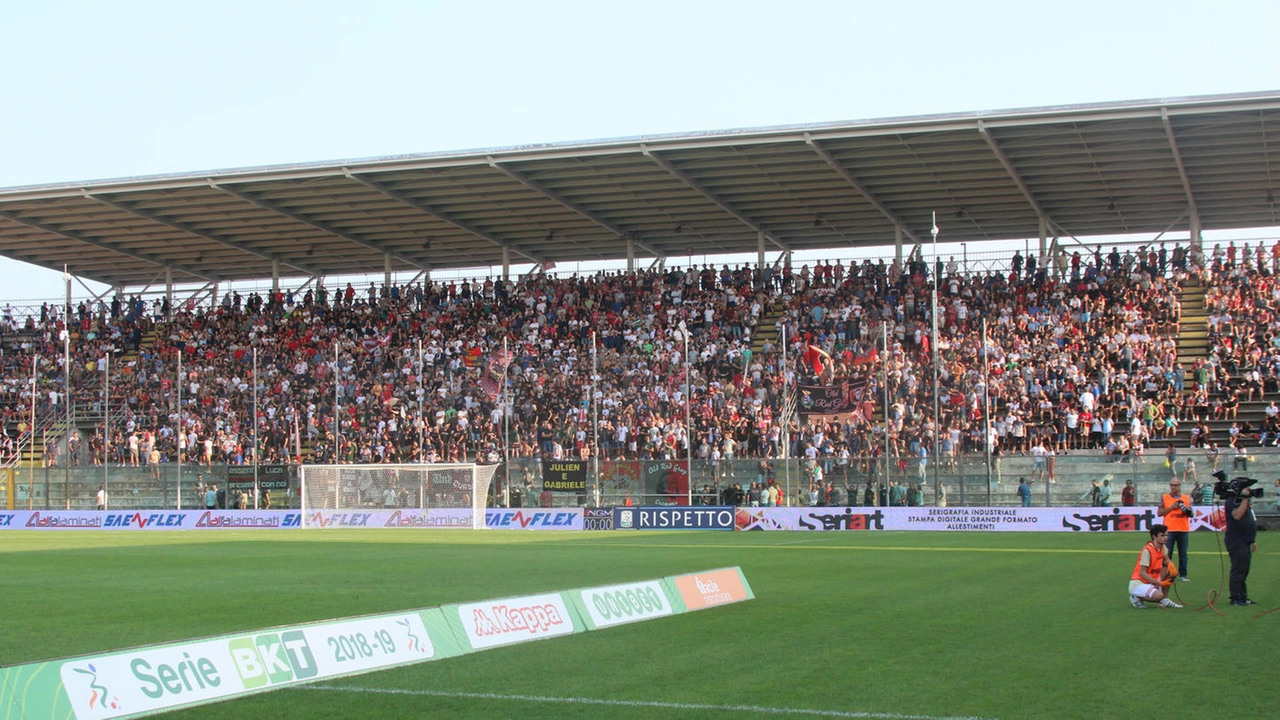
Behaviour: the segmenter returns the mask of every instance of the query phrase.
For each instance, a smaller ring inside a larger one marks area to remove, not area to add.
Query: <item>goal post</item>
[[[471,463],[436,463],[432,464],[392,464],[302,465],[299,478],[304,524],[307,513],[326,510],[468,508],[472,510],[472,527],[479,530],[485,528],[485,513],[490,485],[499,465],[479,465]]]

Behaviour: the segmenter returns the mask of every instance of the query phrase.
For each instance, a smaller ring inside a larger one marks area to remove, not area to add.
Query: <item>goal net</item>
[[[483,466],[465,463],[458,464],[302,465],[300,476],[303,513],[326,510],[466,508],[471,510],[471,526],[476,529],[485,528],[485,513],[490,485],[499,465]]]

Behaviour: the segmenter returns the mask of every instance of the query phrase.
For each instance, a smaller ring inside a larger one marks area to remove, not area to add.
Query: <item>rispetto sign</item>
[[[289,626],[87,656],[0,668],[0,720],[100,720],[142,717],[320,680],[337,678],[445,658],[495,647],[600,629],[754,598],[740,570],[735,567],[651,580]]]
[[[727,506],[711,506],[699,507],[677,506],[644,506],[640,507],[623,507],[615,508],[614,529],[663,530],[733,530],[735,526],[735,508]]]

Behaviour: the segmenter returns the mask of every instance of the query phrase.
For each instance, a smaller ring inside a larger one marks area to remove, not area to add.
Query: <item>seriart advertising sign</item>
[[[842,531],[887,530],[936,531],[1013,531],[1112,532],[1145,531],[1160,521],[1155,509],[1147,507],[1096,508],[951,507],[845,507],[775,508],[737,508],[734,527],[738,530]],[[1198,513],[1192,523],[1192,530],[1219,530],[1224,526],[1220,510],[1213,513]]]

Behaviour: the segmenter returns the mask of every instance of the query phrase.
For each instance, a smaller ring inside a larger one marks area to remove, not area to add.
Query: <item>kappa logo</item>
[[[506,605],[495,605],[490,608],[490,613],[486,613],[484,608],[473,608],[474,633],[479,637],[516,632],[525,632],[532,634],[549,631],[552,626],[564,624],[564,620],[554,605],[549,603],[544,605],[537,605],[521,607],[510,607]]]
[[[88,705],[89,709],[108,708],[112,710],[120,709],[118,697],[112,696],[109,689],[100,683],[96,668],[92,663],[88,663],[85,669],[77,667],[71,668],[78,674],[89,676],[88,687],[90,693]]]
[[[277,634],[273,633],[261,635],[254,638],[239,638],[229,642],[228,649],[245,688],[251,689],[315,677],[318,673],[318,667],[304,634],[301,630]]]

